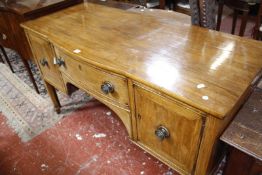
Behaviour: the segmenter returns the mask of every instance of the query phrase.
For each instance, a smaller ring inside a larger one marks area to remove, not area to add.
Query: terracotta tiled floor
[[[171,170],[166,166],[151,156],[129,141],[127,133],[123,125],[116,115],[105,106],[96,100],[92,100],[83,108],[75,112],[64,118],[54,126],[28,142],[23,143],[13,130],[7,126],[5,117],[0,114],[0,175],[43,175],[72,175],[70,174],[78,175],[82,174],[89,175],[98,175],[102,174],[117,175],[138,175],[142,174],[155,175],[162,174],[166,175],[177,174]]]

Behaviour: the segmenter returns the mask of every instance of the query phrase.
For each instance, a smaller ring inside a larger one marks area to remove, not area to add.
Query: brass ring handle
[[[114,87],[110,82],[106,81],[107,82],[103,82],[101,86],[101,89],[104,94],[107,94],[115,92],[114,91]]]
[[[168,130],[168,129],[163,126],[159,126],[155,131],[155,135],[156,135],[158,139],[162,141],[164,139],[169,137],[170,135],[169,131]]]
[[[47,60],[44,58],[40,60],[40,64],[43,66],[47,66],[48,64]]]
[[[56,62],[58,66],[65,66],[65,63],[63,59],[61,58],[57,58]]]

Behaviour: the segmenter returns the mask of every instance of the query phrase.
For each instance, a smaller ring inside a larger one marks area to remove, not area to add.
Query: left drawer
[[[58,69],[57,65],[54,65],[53,60],[55,56],[54,50],[52,44],[51,46],[50,42],[38,35],[33,33],[27,33],[27,35],[34,57],[35,61],[37,62],[38,66],[40,69],[43,79],[54,86],[55,88],[64,92],[65,92],[65,87],[62,78],[61,74]]]

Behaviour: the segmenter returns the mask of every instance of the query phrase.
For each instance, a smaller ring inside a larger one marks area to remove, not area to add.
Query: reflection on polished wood
[[[196,174],[201,175],[210,173],[217,162],[215,160],[219,146],[218,139],[221,133],[231,120],[236,112],[248,96],[261,70],[262,64],[262,46],[260,42],[250,40],[197,27],[183,22],[187,19],[177,13],[163,12],[159,10],[143,10],[138,13],[103,6],[91,3],[84,3],[67,9],[23,24],[36,60],[46,83],[64,92],[70,93],[70,86],[73,85],[86,91],[115,111],[121,119],[126,127],[132,140],[139,146],[146,150],[182,174]],[[103,93],[101,86],[105,81],[113,84],[114,90],[107,94]],[[164,127],[169,134],[161,138],[161,132],[156,129]],[[43,64],[43,59],[47,60],[49,66]],[[46,45],[50,46],[42,48],[36,48]]]

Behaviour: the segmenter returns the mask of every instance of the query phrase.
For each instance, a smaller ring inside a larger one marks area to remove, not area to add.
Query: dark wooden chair
[[[241,13],[242,13],[242,17],[240,29],[239,34],[239,36],[243,36],[245,31],[246,26],[249,12],[250,6],[254,5],[256,3],[253,3],[254,1],[251,3],[247,1],[249,0],[243,1],[245,0],[219,0],[218,14],[217,25],[216,30],[219,31],[220,29],[222,16],[223,10],[224,5],[228,6],[229,8],[233,9],[233,17],[231,34],[234,34],[235,32],[236,24],[238,15]]]
[[[253,32],[253,38],[259,40],[259,39],[262,40],[262,30],[261,32],[260,28],[262,24],[262,3],[260,3],[260,7],[258,13],[255,26]]]
[[[190,9],[189,0],[173,0],[174,4],[173,6],[173,10],[175,11],[189,15],[191,15]]]

